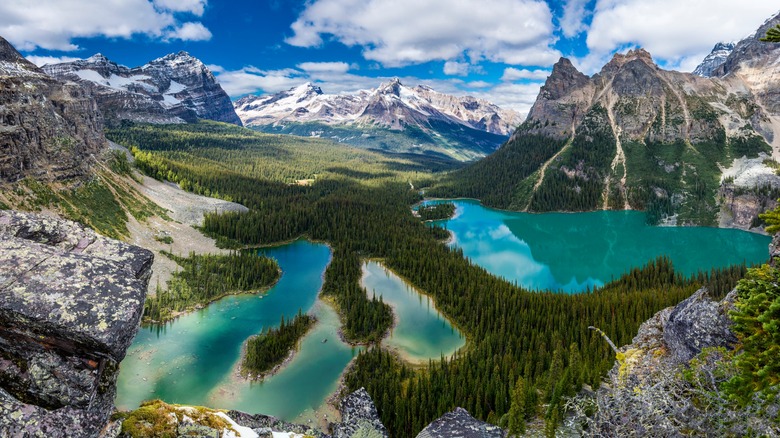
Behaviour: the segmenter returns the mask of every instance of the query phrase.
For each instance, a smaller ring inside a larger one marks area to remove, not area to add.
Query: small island
[[[241,375],[246,376],[254,375],[260,378],[272,373],[274,369],[284,363],[286,359],[291,359],[297,344],[317,320],[312,315],[303,314],[300,310],[293,320],[285,321],[283,316],[279,328],[272,328],[248,339],[245,352],[241,365]]]
[[[184,269],[174,273],[165,290],[158,286],[154,296],[149,296],[144,304],[143,322],[149,324],[162,324],[183,314],[204,306],[229,294],[265,291],[279,280],[281,273],[279,267],[273,259],[250,252],[233,252],[227,255],[215,255],[211,254],[199,255],[192,253],[186,258],[162,250],[162,254],[172,259]]]
[[[417,212],[421,220],[425,222],[429,221],[444,220],[449,219],[455,214],[455,205],[452,203],[439,203],[435,204],[420,206]]]

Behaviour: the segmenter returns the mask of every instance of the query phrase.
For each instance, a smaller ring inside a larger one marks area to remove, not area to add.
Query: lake
[[[540,214],[500,211],[484,207],[476,200],[455,200],[456,212],[452,219],[434,223],[448,229],[454,237],[449,245],[462,249],[465,256],[490,272],[529,289],[577,292],[602,285],[635,267],[640,267],[663,254],[671,259],[677,271],[686,275],[739,263],[763,263],[767,261],[770,237],[740,230],[703,227],[664,227],[650,226],[645,223],[645,213],[636,211],[602,211],[582,213],[548,213]]]

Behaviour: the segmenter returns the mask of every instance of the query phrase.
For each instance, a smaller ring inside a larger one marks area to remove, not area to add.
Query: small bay
[[[383,297],[384,302],[392,306],[396,322],[389,336],[383,343],[399,353],[406,360],[413,363],[427,363],[429,359],[438,360],[443,356],[448,357],[465,344],[464,336],[436,309],[432,299],[409,286],[405,281],[375,261],[367,261],[363,266],[362,286],[366,289],[369,296]]]

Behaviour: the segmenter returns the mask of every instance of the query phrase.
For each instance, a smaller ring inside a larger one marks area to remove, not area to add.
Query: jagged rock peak
[[[693,74],[704,77],[710,77],[715,69],[724,63],[735,47],[738,42],[719,42],[714,47],[710,54],[708,54],[700,64],[694,69]]]
[[[400,95],[400,90],[403,85],[399,78],[395,77],[387,82],[381,84],[377,89],[377,93],[382,94],[393,94],[397,96]]]
[[[416,438],[449,438],[453,437],[476,438],[502,438],[506,436],[506,432],[499,427],[476,419],[469,414],[465,409],[459,407],[454,410],[446,414],[431,423],[418,434]]]
[[[0,63],[6,63],[15,64],[23,70],[38,72],[40,72],[40,69],[26,59],[6,40],[0,35]],[[4,69],[0,66],[0,72],[3,72]]]
[[[654,62],[650,53],[642,48],[630,49],[626,54],[616,53],[614,54],[612,59],[603,67],[600,73],[602,75],[606,75],[615,72],[628,63],[635,60],[640,60],[644,62],[650,67],[657,68],[656,64]]]
[[[573,90],[579,88],[588,84],[589,80],[588,76],[578,71],[569,59],[563,57],[554,65],[550,75],[542,88],[541,93],[546,99],[555,100],[569,93]]]

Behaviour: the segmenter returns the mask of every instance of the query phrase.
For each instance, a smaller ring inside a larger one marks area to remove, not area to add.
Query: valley
[[[251,76],[289,74],[274,87],[336,70],[361,83],[348,63],[300,63],[293,70],[230,69],[178,51],[130,69],[101,55],[34,66],[3,38],[0,43],[0,260],[7,269],[0,276],[0,431],[45,436],[58,421],[69,425],[52,437],[143,438],[161,436],[280,436],[420,438],[459,435],[449,429],[493,431],[490,437],[631,434],[633,417],[652,418],[646,429],[715,436],[780,433],[773,409],[777,393],[776,332],[779,237],[768,235],[780,226],[779,110],[776,86],[780,48],[759,41],[780,19],[777,14],[740,42],[718,45],[693,74],[664,68],[642,47],[611,53],[611,59],[592,76],[578,70],[582,60],[559,57],[525,118],[482,99],[444,94],[426,85],[406,86],[396,77],[359,91],[325,94],[314,81],[262,95],[228,93],[223,89]],[[483,87],[469,75],[495,75],[475,65],[450,61],[442,68],[462,78],[448,83]],[[690,409],[662,411],[684,423],[670,426],[655,414],[670,396]],[[292,332],[267,334],[298,316],[305,321]],[[500,80],[546,73],[512,68]],[[258,369],[242,368],[250,357]]]

